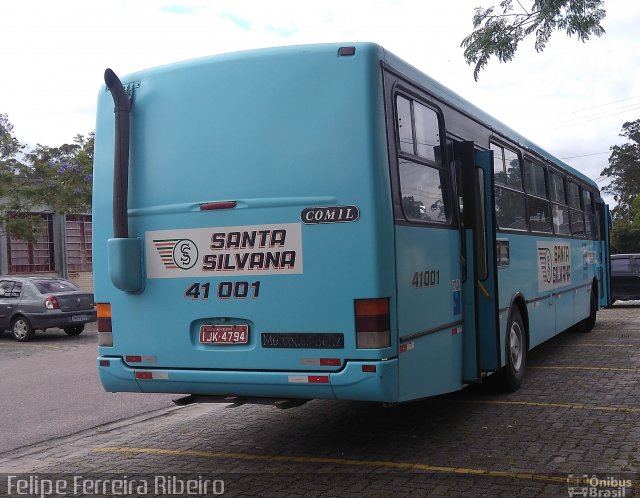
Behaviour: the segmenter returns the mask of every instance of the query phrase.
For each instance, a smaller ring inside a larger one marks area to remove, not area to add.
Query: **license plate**
[[[244,344],[248,343],[249,330],[248,325],[202,325],[200,328],[200,342],[203,344],[225,345]]]
[[[86,315],[75,315],[71,317],[71,321],[74,322],[84,322],[88,320],[90,318]]]

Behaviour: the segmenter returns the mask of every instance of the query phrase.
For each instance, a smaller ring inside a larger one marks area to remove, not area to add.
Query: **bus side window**
[[[498,228],[510,230],[527,230],[525,214],[525,197],[522,188],[522,180],[519,157],[517,153],[492,142],[490,146],[494,153],[494,168],[495,200],[496,220]]]
[[[593,197],[592,192],[588,190],[583,188],[582,190],[583,198],[583,206],[585,214],[585,234],[587,238],[592,239],[597,239],[597,233],[595,215],[595,207],[593,203]]]
[[[399,144],[400,151],[412,154],[414,153],[413,140],[413,128],[411,114],[411,104],[409,100],[398,95],[397,102],[397,120]]]
[[[585,237],[584,215],[581,209],[581,203],[580,190],[578,185],[568,180],[568,196],[570,220],[572,235],[576,237]]]
[[[398,94],[396,99],[398,150],[398,163],[402,208],[405,218],[410,221],[443,224],[450,224],[453,210],[450,201],[449,187],[450,177],[442,166],[442,157],[438,115],[434,110],[416,101]]]
[[[545,171],[544,167],[525,158],[524,164],[525,178],[525,183],[527,194],[527,204],[529,221],[529,225],[532,232],[537,232],[550,233],[552,229],[551,219],[547,195]]]
[[[549,176],[550,182],[549,192],[552,203],[552,216],[554,233],[558,235],[571,235],[571,232],[569,222],[569,214],[567,206],[563,177],[554,172],[550,172]]]
[[[401,158],[399,164],[400,184],[403,210],[407,220],[446,224],[449,219],[449,210],[444,201],[442,186],[445,185],[444,171]]]

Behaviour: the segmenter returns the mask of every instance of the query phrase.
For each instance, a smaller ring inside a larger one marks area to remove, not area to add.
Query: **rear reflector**
[[[327,376],[309,376],[309,383],[329,383],[329,377]]]
[[[377,370],[376,365],[362,365],[362,372],[367,373],[376,373]]]
[[[376,299],[361,299],[355,300],[355,322],[357,346],[359,348],[374,349],[390,347],[390,323],[389,298],[378,298]]]
[[[131,355],[127,355],[124,360],[128,363],[156,363],[157,361],[157,357],[155,356],[147,356]]]
[[[320,366],[340,366],[341,364],[341,360],[337,358],[320,358],[320,363],[319,361]]]
[[[97,314],[98,328],[98,332],[112,332],[111,309],[110,303],[97,303]]]
[[[288,376],[288,383],[329,383],[329,376],[313,376],[297,375]]]
[[[135,371],[135,378],[138,380],[168,380],[169,376],[168,372],[162,372],[140,371]]]
[[[300,358],[300,364],[308,366],[341,366],[341,359],[337,358]]]
[[[110,367],[110,361],[108,360],[100,360],[99,362],[99,366],[104,367]]]
[[[415,346],[415,342],[413,341],[411,341],[400,345],[399,348],[399,352],[402,353],[413,350]]]

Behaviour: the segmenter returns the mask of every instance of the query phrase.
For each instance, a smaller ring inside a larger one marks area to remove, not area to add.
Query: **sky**
[[[59,146],[94,130],[97,97],[105,68],[110,67],[120,76],[142,69],[198,57],[248,49],[310,43],[371,41],[378,43],[604,186],[600,173],[608,162],[610,146],[625,142],[619,135],[623,123],[640,117],[640,3],[627,0],[605,0],[605,36],[584,42],[555,31],[543,53],[536,53],[532,40],[522,41],[514,60],[503,65],[493,58],[475,83],[472,68],[465,63],[460,42],[472,29],[471,19],[474,7],[498,4],[499,0],[467,0],[452,2],[423,0],[203,0],[1,0],[0,7],[0,113],[7,114],[18,140],[29,145]]]

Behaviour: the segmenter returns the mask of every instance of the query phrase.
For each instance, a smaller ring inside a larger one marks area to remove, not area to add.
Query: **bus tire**
[[[585,319],[580,322],[579,327],[580,332],[590,332],[595,326],[597,314],[597,298],[595,293],[593,289],[592,289],[590,297],[590,315]]]
[[[506,364],[502,372],[502,378],[505,390],[512,392],[518,390],[522,383],[524,377],[526,365],[527,345],[525,329],[521,315],[517,306],[514,306],[511,311],[506,336]]]

